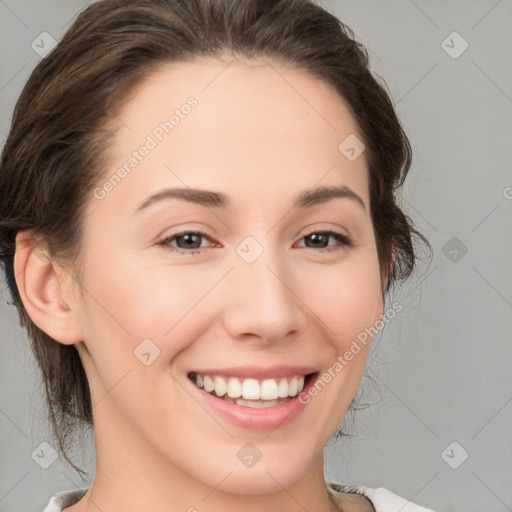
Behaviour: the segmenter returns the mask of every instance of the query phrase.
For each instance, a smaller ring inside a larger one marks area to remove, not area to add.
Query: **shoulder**
[[[347,502],[347,497],[354,496],[363,496],[367,498],[367,509],[360,509],[366,512],[435,512],[433,510],[417,505],[405,499],[382,487],[376,488],[371,488],[364,486],[350,486],[327,482],[327,487],[332,496],[341,504]],[[369,505],[373,505],[373,511],[371,506]]]
[[[83,496],[86,492],[88,488],[82,488],[78,489],[60,492],[54,495],[50,500],[43,512],[60,512],[66,507],[68,507],[78,502]]]

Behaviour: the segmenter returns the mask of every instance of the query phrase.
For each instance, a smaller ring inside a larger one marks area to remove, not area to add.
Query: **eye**
[[[169,236],[162,240],[158,245],[164,246],[173,251],[179,252],[181,254],[186,254],[190,255],[200,253],[202,248],[201,238],[204,238],[212,242],[212,239],[205,233],[198,231],[184,231]],[[173,241],[176,241],[177,246],[173,245]]]
[[[354,245],[351,239],[346,235],[333,231],[313,231],[303,237],[301,240],[309,240],[312,244],[305,247],[324,249],[319,252],[329,252],[339,250],[345,247],[351,247]],[[338,245],[330,246],[328,244],[330,237],[338,241]],[[328,248],[326,248],[326,242]]]
[[[198,231],[184,231],[170,235],[157,244],[163,246],[172,251],[177,252],[183,255],[191,255],[200,253],[205,247],[202,243],[201,239],[205,239],[209,241],[214,245],[210,236],[205,233]],[[309,240],[305,247],[319,249],[319,252],[328,252],[340,250],[345,247],[352,247],[354,244],[348,236],[334,231],[313,231],[303,237],[301,240]],[[328,244],[330,238],[338,241],[337,245]]]

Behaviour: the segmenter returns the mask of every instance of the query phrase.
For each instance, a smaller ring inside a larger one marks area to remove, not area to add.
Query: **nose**
[[[234,340],[251,340],[268,345],[291,340],[295,336],[303,329],[306,324],[304,297],[300,297],[300,283],[282,254],[278,255],[266,249],[256,260],[250,263],[237,256],[234,267],[225,280],[223,292],[226,298],[222,313],[224,326]]]

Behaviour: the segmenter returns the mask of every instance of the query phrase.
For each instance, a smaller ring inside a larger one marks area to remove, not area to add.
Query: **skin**
[[[106,178],[121,166],[155,128],[192,95],[199,104],[101,201],[91,195],[84,218],[85,235],[81,257],[81,282],[75,281],[69,268],[46,257],[44,245],[32,243],[26,232],[18,235],[15,268],[22,300],[35,323],[57,341],[77,346],[90,383],[95,427],[97,464],[94,482],[84,498],[66,510],[185,511],[218,512],[276,510],[296,511],[369,510],[367,500],[350,497],[334,506],[325,488],[322,451],[358,388],[369,347],[364,347],[306,407],[298,419],[271,432],[252,432],[212,416],[186,392],[188,370],[195,368],[251,365],[264,367],[278,364],[313,365],[325,372],[366,327],[373,326],[383,312],[380,271],[369,207],[368,169],[364,154],[351,162],[337,149],[343,138],[360,132],[339,94],[306,72],[261,60],[235,60],[227,58],[168,64],[137,86],[111,123],[118,130],[111,142],[110,163]],[[227,210],[171,199],[158,202],[137,214],[133,212],[148,196],[166,187],[189,187],[218,191],[228,195],[232,204]],[[366,211],[353,199],[339,197],[305,209],[291,208],[298,194],[316,187],[346,185],[364,200]],[[198,238],[202,251],[191,255],[171,250],[184,240],[158,244],[164,239],[183,230],[206,232],[212,239]],[[331,252],[313,245],[308,234],[332,230],[351,237],[355,245],[347,248],[331,237],[325,240]],[[263,247],[263,253],[250,265],[234,249],[249,235]],[[145,367],[132,352],[147,337],[159,348],[161,355]],[[257,446],[263,456],[251,469],[242,465],[236,454],[248,441]]]

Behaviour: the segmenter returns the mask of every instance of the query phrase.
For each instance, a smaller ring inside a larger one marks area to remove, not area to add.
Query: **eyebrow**
[[[136,209],[136,213],[140,212],[156,202],[166,199],[176,198],[208,207],[213,207],[227,209],[231,204],[229,197],[223,193],[200,189],[184,188],[175,188],[173,189],[165,189],[154,194],[145,199],[140,206]],[[299,208],[304,208],[324,203],[334,198],[346,198],[352,200],[361,206],[366,215],[366,205],[362,198],[347,186],[341,186],[337,187],[322,187],[302,192],[297,198],[293,206]]]

